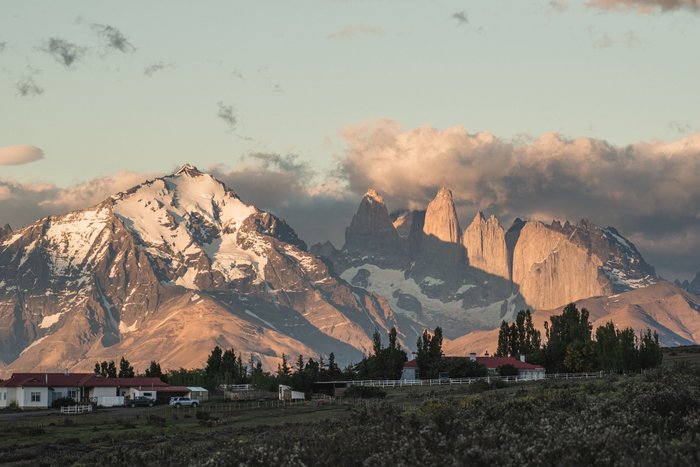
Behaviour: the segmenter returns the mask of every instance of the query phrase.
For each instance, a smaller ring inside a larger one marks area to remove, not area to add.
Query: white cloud
[[[625,234],[656,249],[667,236],[700,229],[700,133],[669,143],[651,141],[620,147],[599,139],[585,138],[569,139],[554,133],[545,134],[534,140],[514,143],[489,133],[470,133],[461,126],[441,130],[426,126],[404,131],[395,121],[381,120],[347,128],[343,133],[348,149],[340,163],[353,193],[360,193],[372,186],[382,193],[392,207],[424,208],[441,185],[451,188],[464,221],[479,208],[498,215],[505,221],[517,216],[538,218],[545,212],[556,218],[573,220],[587,218],[598,224],[615,226]],[[662,271],[671,269],[676,258],[653,253],[648,258],[659,264]],[[696,251],[700,251],[700,239],[688,234]],[[700,270],[700,254],[691,258]]]
[[[19,165],[29,163],[44,158],[44,153],[40,148],[29,145],[13,145],[9,146],[0,147],[0,165]]]

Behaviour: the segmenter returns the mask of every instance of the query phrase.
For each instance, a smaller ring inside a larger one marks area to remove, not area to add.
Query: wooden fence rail
[[[61,414],[77,414],[88,413],[93,411],[93,406],[88,404],[88,405],[63,406],[59,409]]]

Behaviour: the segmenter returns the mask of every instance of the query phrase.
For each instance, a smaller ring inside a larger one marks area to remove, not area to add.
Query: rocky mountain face
[[[351,256],[372,258],[373,262],[388,263],[399,260],[405,253],[406,247],[404,239],[400,237],[393,224],[383,199],[375,190],[369,189],[362,199],[358,209],[345,233],[345,247]]]
[[[459,243],[461,238],[461,229],[458,221],[452,193],[448,188],[441,187],[434,199],[428,204],[423,225],[423,233],[427,236],[432,236],[441,241],[447,243]]]
[[[696,295],[700,296],[700,272],[698,272],[692,281],[685,280],[681,282],[682,281],[676,280],[674,281],[677,286],[683,289]]]
[[[486,220],[480,210],[465,231],[463,238],[463,244],[466,249],[469,266],[510,281],[510,260],[507,249],[505,232],[498,219],[492,215]]]
[[[12,233],[12,229],[10,225],[8,224],[7,223],[4,227],[0,227],[0,239],[1,239],[8,235]]]
[[[611,227],[602,229],[584,220],[577,224],[554,222],[550,224],[516,219],[507,233],[494,215],[486,219],[480,211],[463,233],[460,227],[452,195],[448,189],[442,187],[425,211],[399,212],[389,216],[391,227],[384,216],[380,227],[364,230],[362,236],[355,240],[353,228],[346,231],[346,245],[342,250],[322,251],[318,246],[313,250],[327,258],[342,277],[350,282],[387,298],[395,311],[428,326],[441,325],[453,336],[476,329],[488,329],[511,317],[521,308],[552,309],[583,298],[609,295],[648,286],[658,281],[653,267],[647,264],[634,246]],[[395,249],[391,261],[375,261],[387,237],[395,245],[396,237],[407,240],[402,259]],[[364,198],[352,223],[371,224]],[[365,244],[365,250],[358,252],[354,245]],[[381,203],[381,214],[388,211]]]
[[[188,164],[175,174],[147,182],[115,196],[94,207],[60,216],[50,216],[22,229],[0,234],[0,358],[6,373],[12,370],[91,369],[96,359],[127,357],[138,369],[157,357],[165,368],[201,366],[215,344],[251,354],[270,368],[275,367],[282,354],[311,356],[335,352],[342,362],[354,361],[371,348],[371,335],[376,328],[385,334],[393,325],[410,331],[401,338],[415,342],[415,333],[404,318],[395,316],[385,298],[344,282],[317,256],[308,252],[304,243],[284,221],[241,201],[236,194],[217,180]],[[367,229],[384,232],[383,249],[399,239],[386,212],[378,213],[367,198],[362,218],[349,229],[351,238]]]
[[[668,282],[659,283],[606,297],[594,297],[576,301],[577,307],[588,309],[594,330],[610,321],[618,328],[632,327],[638,334],[649,328],[658,332],[661,346],[693,345],[700,342],[700,298]],[[458,338],[445,342],[443,348],[447,355],[465,355],[471,352],[483,353],[487,351],[492,353],[497,349],[499,328],[472,332]],[[562,307],[551,310],[538,310],[533,313],[533,323],[545,336],[544,323],[553,315],[561,314]]]

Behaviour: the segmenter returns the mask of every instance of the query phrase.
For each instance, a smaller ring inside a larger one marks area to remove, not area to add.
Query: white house
[[[146,397],[164,402],[168,401],[171,396],[184,396],[189,394],[189,389],[185,387],[171,386],[156,377],[114,378],[104,377],[90,373],[69,373],[14,373],[11,378],[0,385],[0,408],[6,407],[14,403],[21,408],[49,408],[56,399],[63,398],[69,398],[79,402],[93,402],[104,406],[123,405],[125,398]]]
[[[78,401],[84,399],[85,393],[83,385],[86,379],[95,376],[91,374],[79,373],[16,373],[0,386],[0,407],[6,407],[14,403],[19,407],[26,408],[49,408],[56,399],[69,398]]]
[[[545,368],[539,365],[532,364],[525,362],[524,355],[518,359],[511,357],[476,356],[476,354],[471,354],[467,357],[443,357],[443,359],[468,359],[484,366],[490,375],[497,375],[499,368],[505,365],[510,365],[516,368],[518,372],[518,378],[536,380],[545,378]],[[405,380],[418,379],[418,369],[416,360],[412,360],[405,363],[402,374],[401,379]]]
[[[283,385],[279,385],[278,392],[279,390],[279,400],[285,400],[289,401],[300,400],[304,400],[305,396],[304,392],[293,391],[291,386]]]
[[[405,363],[403,369],[400,380],[415,380],[419,379],[419,375],[418,366],[415,359]]]

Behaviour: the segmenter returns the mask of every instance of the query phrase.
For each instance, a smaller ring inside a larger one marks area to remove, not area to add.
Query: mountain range
[[[691,284],[673,285],[659,278],[632,243],[612,227],[601,228],[583,220],[575,224],[516,220],[506,231],[497,218],[477,213],[465,230],[461,228],[450,189],[441,188],[425,210],[389,212],[380,194],[371,189],[364,195],[345,233],[345,244],[340,250],[327,242],[309,248],[284,220],[246,203],[221,182],[187,164],[172,175],[150,180],[88,209],[47,217],[14,232],[9,226],[0,229],[0,370],[6,374],[12,371],[89,370],[96,361],[126,356],[137,369],[156,359],[166,368],[200,367],[215,344],[251,356],[269,369],[275,368],[283,354],[311,356],[335,354],[341,364],[356,361],[371,350],[374,330],[385,336],[392,327],[398,328],[401,345],[411,350],[423,329],[442,325],[447,339],[445,348],[457,352],[494,350],[493,329],[525,307],[534,310],[539,321],[570,302],[577,301],[591,309],[597,323],[613,319],[617,326],[649,327],[658,330],[664,345],[700,342],[700,303]]]

